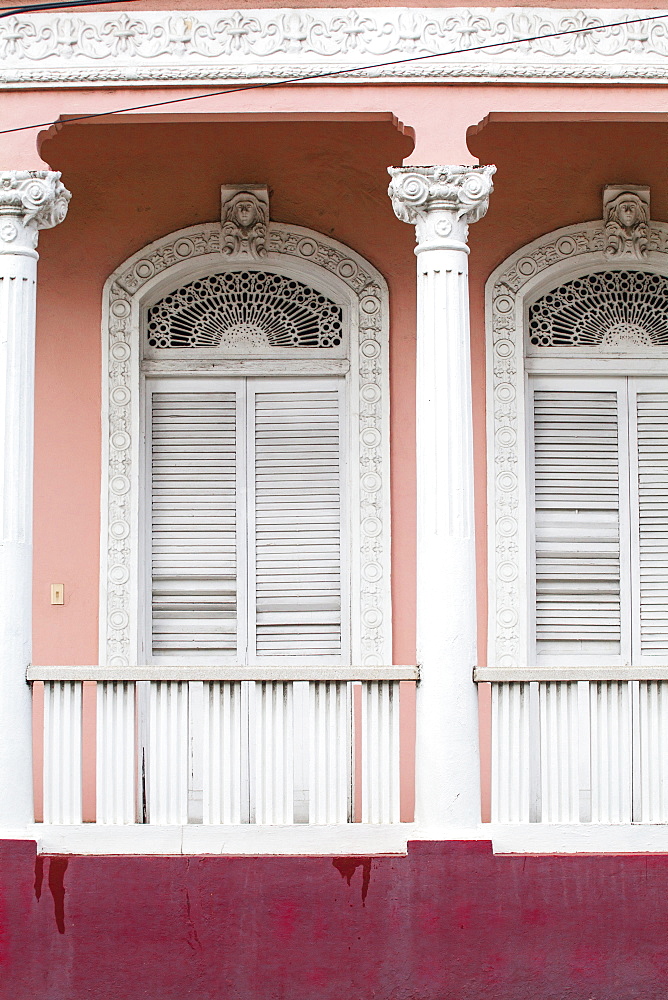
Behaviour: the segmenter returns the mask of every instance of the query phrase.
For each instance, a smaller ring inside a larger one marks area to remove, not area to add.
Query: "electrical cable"
[[[50,3],[44,3],[10,7],[0,7],[0,19],[10,17],[16,14],[22,14],[47,10],[56,10],[74,7],[131,2],[139,2],[139,0],[61,0],[61,2],[54,2]]]
[[[353,67],[349,67],[309,74],[284,80],[274,80],[240,86],[230,87],[226,89],[167,100],[70,117],[63,121],[50,121],[0,130],[1,135],[39,128],[46,128],[55,125],[62,128],[73,123],[110,116],[199,100],[211,97],[218,97],[230,94],[292,85],[393,66],[496,48],[511,44],[519,44],[576,34],[589,33],[605,28],[618,27],[666,19],[668,18],[668,13],[648,17],[636,18],[623,21],[563,30],[491,43],[486,43],[461,49],[456,49]]]

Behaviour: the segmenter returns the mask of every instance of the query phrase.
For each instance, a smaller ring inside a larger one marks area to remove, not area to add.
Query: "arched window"
[[[208,224],[170,235],[135,255],[111,276],[104,291],[105,425],[101,657],[107,663],[388,663],[390,659],[387,291],[382,277],[355,253],[332,240],[303,229],[268,223],[261,248],[230,239],[230,225]]]
[[[547,236],[514,255],[489,279],[488,312],[491,321],[490,356],[490,451],[495,473],[490,489],[491,662],[506,667],[529,665],[613,665],[663,663],[668,656],[668,276],[665,226],[653,225],[653,249],[644,260],[611,261],[605,258],[601,223],[569,228]]]

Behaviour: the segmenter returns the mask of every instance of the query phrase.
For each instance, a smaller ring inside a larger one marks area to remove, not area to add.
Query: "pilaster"
[[[33,442],[35,317],[38,231],[59,224],[65,217],[70,196],[60,181],[60,174],[49,171],[0,171],[0,652],[0,830],[20,830],[33,819],[31,696],[24,676],[31,658]]]
[[[428,836],[444,835],[449,827],[470,828],[480,823],[480,790],[477,695],[471,674],[476,661],[476,601],[472,423],[468,281],[468,227],[486,213],[495,167],[434,166],[391,168],[389,193],[397,217],[416,226],[418,291],[416,404],[417,408],[417,654],[421,675],[417,698],[416,765],[416,821]]]

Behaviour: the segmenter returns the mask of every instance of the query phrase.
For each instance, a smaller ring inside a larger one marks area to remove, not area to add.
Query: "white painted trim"
[[[94,681],[101,682],[116,681],[123,682],[146,681],[212,681],[223,682],[246,681],[275,681],[290,682],[313,681],[348,682],[371,681],[418,681],[419,673],[417,666],[293,666],[282,664],[264,664],[260,666],[218,666],[185,664],[187,665],[89,666],[30,666],[25,675],[29,683],[41,681]]]
[[[269,223],[267,238],[268,257],[261,265],[233,260],[222,252],[220,223],[209,223],[167,235],[139,251],[117,269],[105,284],[103,304],[103,437],[101,513],[100,663],[121,667],[147,658],[141,646],[142,587],[139,582],[141,559],[140,529],[142,430],[140,406],[141,329],[144,310],[166,292],[202,275],[240,268],[267,269],[305,280],[339,302],[347,313],[350,340],[349,401],[349,448],[351,467],[349,505],[358,515],[351,517],[352,660],[369,667],[391,662],[390,520],[389,473],[389,307],[387,286],[381,274],[358,254],[327,236],[299,227]],[[298,373],[309,373],[309,361],[294,359]]]
[[[567,854],[668,853],[668,826],[656,824],[628,824],[612,825],[590,824],[489,824],[487,830],[495,854]]]
[[[324,72],[341,73],[327,82],[372,81],[423,82],[512,81],[602,84],[613,82],[658,84],[668,82],[668,35],[662,22],[606,28],[589,34],[573,34],[525,44],[518,39],[582,27],[614,24],[656,14],[655,10],[625,9],[475,8],[382,8],[324,8],[293,10],[204,10],[188,12],[136,11],[18,15],[0,21],[0,83],[6,88],[141,86],[192,83],[215,84],[296,78]],[[454,54],[416,62],[405,60],[454,50]],[[468,53],[466,49],[495,42],[494,48]]]
[[[0,840],[30,840],[36,842],[38,854],[178,856],[183,855],[254,856],[365,856],[406,855],[414,842],[489,842],[495,855],[559,854],[668,854],[668,826],[645,824],[598,825],[592,824],[489,824],[471,826],[434,830],[417,824],[322,826],[293,825],[260,827],[251,825],[206,827],[202,825],[160,827],[147,825],[107,826],[84,824],[75,827],[32,824],[26,827],[0,830]]]
[[[76,826],[32,825],[22,834],[36,840],[38,853],[90,855],[257,855],[268,856],[405,855],[413,824],[367,824],[356,823],[339,826],[310,826],[305,824],[281,826],[257,826],[250,824],[235,826],[206,826],[199,824],[175,826],[130,825],[126,826],[105,826],[97,824],[83,824]]]
[[[502,668],[497,666],[483,667],[476,667],[474,671],[474,682],[506,683],[547,682],[551,681],[564,682],[577,682],[581,681],[600,682],[617,681],[621,682],[634,681],[661,681],[668,680],[668,665],[648,666],[577,666],[562,665],[549,667],[532,666],[516,668]]]
[[[486,283],[487,402],[488,468],[488,512],[489,565],[488,570],[489,630],[488,665],[512,671],[531,663],[530,647],[529,580],[530,527],[527,506],[526,433],[526,371],[540,369],[541,359],[535,355],[525,363],[525,314],[528,301],[552,286],[599,269],[633,269],[668,274],[668,224],[651,223],[647,259],[641,262],[621,259],[612,266],[604,254],[605,236],[602,220],[563,228],[547,234],[515,252],[494,271]],[[619,374],[634,371],[657,371],[657,361],[645,358],[633,360],[619,355]]]

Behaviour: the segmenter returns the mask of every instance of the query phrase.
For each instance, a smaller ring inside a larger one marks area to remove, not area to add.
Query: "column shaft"
[[[416,727],[416,820],[425,836],[446,836],[451,830],[475,827],[480,821],[480,785],[477,692],[472,677],[476,656],[477,613],[475,559],[471,375],[468,288],[468,225],[485,214],[494,167],[443,167],[391,168],[390,194],[397,217],[417,226],[417,374],[416,378],[417,442],[417,656],[420,667]]]
[[[455,250],[431,250],[418,254],[417,380],[417,656],[422,670],[418,696],[416,772],[416,817],[419,823],[435,830],[443,826],[472,826],[479,822],[479,766],[476,687],[471,683],[476,649],[475,544],[473,522],[473,466],[469,340],[467,253]]]
[[[22,826],[32,819],[32,738],[30,693],[25,680],[25,671],[30,661],[32,621],[32,512],[35,292],[37,255],[33,250],[20,255],[0,253],[0,441],[0,473],[2,488],[0,499],[0,774],[0,827]]]
[[[65,217],[69,196],[54,172],[0,172],[0,830],[20,832],[33,818],[33,802],[31,696],[25,677],[31,658],[32,624],[32,539],[35,318],[38,229],[54,226]]]

